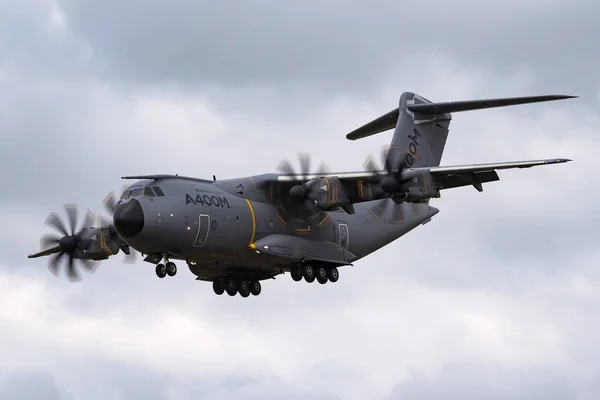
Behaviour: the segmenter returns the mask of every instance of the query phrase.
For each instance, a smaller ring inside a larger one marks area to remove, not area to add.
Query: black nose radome
[[[144,224],[144,217],[142,208],[138,200],[133,199],[124,204],[117,204],[114,210],[113,221],[117,233],[121,236],[130,238],[136,236],[142,231]]]

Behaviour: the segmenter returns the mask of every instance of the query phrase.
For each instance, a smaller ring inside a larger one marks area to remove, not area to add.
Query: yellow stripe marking
[[[378,217],[371,208],[368,208],[368,212],[374,217],[378,219],[379,219],[379,215]]]
[[[252,206],[249,200],[247,199],[245,199],[249,207],[251,213],[252,223],[252,234],[249,245],[252,245],[254,241],[256,229],[256,223],[255,214]]]
[[[328,198],[327,199],[328,203],[328,207],[330,206],[332,198],[331,200],[331,197],[332,195],[330,191],[330,186],[329,182],[327,178],[323,177],[324,181],[325,180],[327,187]]]

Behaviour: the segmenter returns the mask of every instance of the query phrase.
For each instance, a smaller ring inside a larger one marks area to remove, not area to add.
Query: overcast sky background
[[[600,139],[600,57],[596,38],[600,36],[600,2],[578,0],[380,2],[306,1],[170,1],[0,0],[0,163],[3,173],[0,222],[0,399],[292,399],[394,399],[489,398],[595,399],[600,388],[600,254],[597,207]],[[25,256],[39,249],[39,237],[51,230],[43,222],[52,210],[64,215],[63,203],[76,202],[82,215],[87,208],[100,213],[106,193],[123,188],[122,175],[165,173],[224,178],[272,172],[283,157],[297,163],[296,152],[311,152],[315,164],[324,159],[332,170],[355,170],[391,140],[391,132],[350,143],[344,134],[396,107],[400,94],[408,89],[436,101],[559,93],[582,96],[576,100],[455,114],[442,164],[456,164],[558,157],[573,158],[573,163],[498,173],[502,180],[486,185],[482,194],[469,187],[446,192],[431,203],[442,211],[430,223],[341,272],[339,283],[323,285],[292,282],[288,274],[265,284],[260,297],[214,296],[210,284],[197,282],[182,263],[177,277],[159,280],[148,263],[123,264],[121,254],[103,264],[77,285],[49,273],[45,259],[29,260]]]

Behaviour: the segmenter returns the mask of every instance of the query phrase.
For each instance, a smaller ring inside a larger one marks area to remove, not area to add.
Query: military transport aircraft
[[[91,272],[97,263],[121,251],[132,257],[131,247],[145,256],[144,260],[155,265],[157,277],[174,276],[178,270],[173,260],[184,260],[197,280],[212,282],[214,293],[247,296],[261,294],[261,281],[289,272],[294,281],[318,282],[322,284],[339,280],[339,267],[348,266],[431,220],[440,210],[429,205],[430,198],[439,198],[441,190],[471,185],[478,191],[484,190],[481,184],[499,180],[496,170],[562,163],[570,160],[561,158],[540,160],[452,166],[440,166],[452,113],[464,111],[572,98],[577,96],[554,95],[435,103],[413,93],[405,92],[400,96],[399,107],[348,134],[347,139],[355,140],[395,128],[391,144],[383,155],[384,168],[378,168],[369,158],[365,171],[333,173],[322,167],[317,173],[310,173],[310,158],[300,155],[301,170],[298,174],[286,160],[280,164],[279,172],[226,180],[211,180],[173,175],[147,175],[122,177],[138,180],[123,192],[118,200],[110,195],[104,203],[112,216],[112,221],[88,214],[82,226],[76,231],[77,209],[70,205],[65,206],[69,220],[69,230],[56,214],[51,213],[46,222],[60,231],[61,236],[49,235],[42,238],[42,251],[28,257],[51,256],[48,267],[57,275],[59,260],[66,255],[69,279],[76,280],[80,277],[74,267],[74,260],[79,260]]]

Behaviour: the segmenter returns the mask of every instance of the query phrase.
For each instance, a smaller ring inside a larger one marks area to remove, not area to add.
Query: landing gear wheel
[[[303,276],[306,281],[307,282],[311,283],[312,282],[315,280],[315,272],[312,266],[308,264],[305,264],[303,268]]]
[[[248,297],[250,294],[250,288],[248,282],[244,280],[242,280],[238,282],[238,291],[243,298]]]
[[[177,271],[177,269],[176,265],[172,262],[168,262],[166,265],[166,271],[167,275],[171,276],[171,277],[176,275]]]
[[[339,272],[337,268],[335,267],[333,267],[328,270],[328,278],[330,282],[337,282],[339,278]]]
[[[157,276],[160,278],[164,278],[166,275],[166,269],[165,265],[161,264],[158,264],[156,267],[155,271]]]
[[[224,293],[225,289],[225,288],[222,281],[218,280],[214,280],[216,281],[213,281],[213,290],[217,295],[221,295]]]
[[[290,271],[292,279],[297,282],[302,280],[303,274],[302,275],[302,270],[297,266],[293,266]]]
[[[320,284],[324,284],[327,283],[328,278],[327,275],[327,271],[325,267],[321,266],[320,266],[315,269],[317,282],[318,281]]]
[[[235,296],[237,292],[237,286],[235,281],[233,278],[229,278],[225,280],[225,289],[229,296]]]
[[[251,281],[250,284],[250,293],[255,296],[258,296],[261,292],[261,285],[259,281]]]

